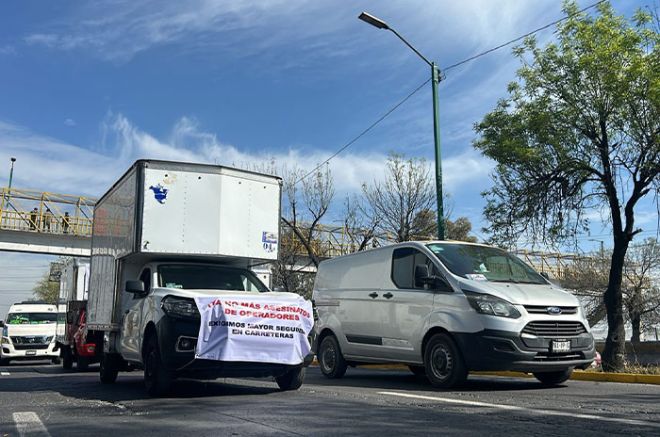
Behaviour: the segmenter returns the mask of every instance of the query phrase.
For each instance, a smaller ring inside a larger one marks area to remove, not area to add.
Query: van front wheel
[[[342,354],[337,340],[334,335],[328,335],[321,342],[318,353],[318,358],[321,371],[326,377],[333,379],[341,378],[345,373],[347,369],[347,364]]]
[[[424,361],[427,377],[433,386],[441,388],[449,388],[463,383],[467,377],[467,370],[459,350],[451,338],[447,334],[440,333],[432,336],[426,347],[424,355]]]

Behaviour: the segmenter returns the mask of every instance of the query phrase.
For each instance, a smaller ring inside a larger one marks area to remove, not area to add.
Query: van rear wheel
[[[426,375],[433,386],[440,388],[449,388],[463,383],[467,377],[467,370],[460,352],[458,348],[453,341],[447,334],[440,333],[432,336],[426,347],[424,355],[424,360]]]
[[[571,377],[573,371],[572,367],[564,370],[552,372],[537,372],[533,375],[542,383],[547,386],[557,385],[563,383]]]
[[[318,358],[321,371],[326,378],[337,379],[343,377],[347,369],[347,364],[342,354],[337,340],[334,335],[327,335],[321,342],[318,353]]]

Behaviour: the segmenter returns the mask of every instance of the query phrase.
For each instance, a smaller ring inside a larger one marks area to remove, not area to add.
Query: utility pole
[[[437,210],[437,234],[438,240],[445,240],[445,226],[443,204],[442,174],[440,138],[439,110],[437,86],[440,81],[440,71],[435,62],[431,62],[406,40],[395,30],[382,20],[363,11],[358,18],[363,21],[377,28],[391,31],[393,33],[425,62],[431,67],[433,106],[434,141],[435,151],[435,170],[436,188]]]

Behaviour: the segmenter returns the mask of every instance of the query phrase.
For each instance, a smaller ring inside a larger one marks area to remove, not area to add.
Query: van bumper
[[[301,364],[295,365],[254,362],[231,362],[201,359],[195,359],[195,351],[199,329],[200,320],[189,320],[165,316],[156,324],[161,358],[165,367],[174,372],[178,376],[184,376],[201,379],[213,379],[223,377],[259,377],[280,376],[295,368],[306,367],[312,363],[314,356],[311,352]]]
[[[570,340],[571,344],[570,351],[563,353],[552,353],[550,349],[553,338],[527,336],[523,337],[518,333],[494,330],[485,330],[477,333],[458,333],[454,335],[469,370],[480,371],[505,371],[536,372],[555,371],[570,368],[587,368],[595,358],[595,345],[592,335],[588,333],[566,338],[561,340]]]

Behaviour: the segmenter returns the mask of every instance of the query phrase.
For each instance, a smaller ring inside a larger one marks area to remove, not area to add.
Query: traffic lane
[[[12,412],[36,412],[51,435],[102,435],[114,432],[130,435],[195,433],[201,435],[316,435],[350,434],[373,435],[386,433],[462,435],[485,429],[492,435],[529,434],[565,435],[578,433],[588,435],[605,432],[644,435],[658,435],[657,421],[642,425],[560,416],[540,415],[529,410],[525,405],[536,396],[545,396],[544,409],[554,412],[573,405],[570,398],[581,392],[582,400],[594,399],[597,411],[602,410],[604,400],[612,395],[612,387],[591,383],[568,383],[566,387],[548,390],[542,389],[532,380],[514,380],[480,377],[473,380],[461,391],[437,391],[406,373],[368,369],[350,369],[344,379],[331,381],[324,378],[316,368],[310,368],[303,388],[297,392],[279,392],[274,383],[264,380],[229,380],[212,382],[178,381],[171,396],[163,399],[150,399],[145,396],[139,373],[121,374],[116,384],[107,386],[100,384],[96,373],[62,373],[55,365],[1,369],[16,372],[0,380],[1,430],[15,434]],[[618,384],[617,395],[624,395],[633,403],[613,416],[636,420],[635,410],[646,409],[658,413],[651,398],[657,403],[659,392],[655,387]],[[523,410],[502,410],[491,406],[502,399],[488,396],[504,396],[507,405],[521,405]],[[439,402],[437,398],[473,402],[457,404]],[[600,417],[612,415],[605,411]]]
[[[419,378],[404,370],[387,370],[364,368],[349,368],[345,376],[338,380],[327,379],[318,372],[309,372],[304,383],[324,386],[341,387],[347,391],[359,391],[363,389],[380,389],[380,391],[394,391],[401,390],[422,395],[440,394],[462,400],[521,406],[537,409],[551,408],[580,413],[605,414],[623,418],[634,416],[642,420],[660,421],[660,386],[641,384],[630,384],[576,381],[568,381],[559,386],[545,387],[534,378],[514,378],[480,375],[470,375],[467,381],[460,389],[450,390],[440,390],[432,388],[425,378]]]

